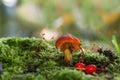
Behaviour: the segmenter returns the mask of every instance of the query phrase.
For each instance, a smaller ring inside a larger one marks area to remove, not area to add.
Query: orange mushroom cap
[[[62,51],[66,50],[64,49],[69,49],[73,52],[75,52],[79,50],[80,50],[81,46],[81,43],[79,39],[72,35],[68,34],[66,35],[64,35],[57,39],[56,44],[56,48],[60,49]]]

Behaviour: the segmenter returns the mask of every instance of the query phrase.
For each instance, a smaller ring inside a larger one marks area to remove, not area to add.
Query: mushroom
[[[84,62],[84,52],[82,48],[81,47],[81,43],[79,39],[72,35],[68,34],[67,34],[65,35],[64,35],[57,39],[56,44],[56,48],[59,49],[64,52],[64,61],[66,65],[72,65],[73,60],[72,59],[72,53],[77,52],[79,50],[83,51],[82,52],[82,61],[80,62]]]

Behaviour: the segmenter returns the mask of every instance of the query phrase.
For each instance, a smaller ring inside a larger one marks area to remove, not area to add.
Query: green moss
[[[96,54],[98,53],[94,54],[88,51],[85,52],[85,58],[84,56],[85,61],[84,62],[86,65],[93,64],[97,65],[99,68],[104,62],[108,62],[110,60],[108,58],[102,55]],[[81,53],[79,52],[73,55],[75,56],[73,57],[75,62],[79,62],[81,59]]]
[[[76,71],[74,68],[75,67],[67,67],[65,66],[63,58],[64,58],[63,53],[55,48],[54,43],[55,42],[48,42],[42,39],[34,38],[3,38],[1,39],[0,40],[0,64],[4,65],[3,66],[4,71],[0,78],[3,80],[25,80],[58,80],[79,80],[81,79],[86,80],[90,80],[90,78],[94,78],[91,80],[97,80],[95,79],[101,80],[99,76],[100,75],[93,76],[87,75],[81,72]],[[86,50],[85,53],[85,63],[86,65],[90,64],[94,64],[98,66],[96,67],[100,67],[104,62],[109,62],[109,59],[103,55],[93,54],[90,52]],[[120,68],[118,64],[120,63],[119,59],[114,62],[115,63],[110,64],[107,68],[105,68],[103,72],[110,72],[110,71],[114,72],[119,73],[120,69]],[[73,59],[74,63],[79,62],[81,59],[81,52],[76,52],[78,53],[73,54]],[[32,71],[29,70],[32,69]],[[104,78],[103,80],[105,80]]]
[[[79,72],[75,70],[63,70],[63,71],[56,73],[55,78],[54,76],[53,80],[83,80],[82,74]]]

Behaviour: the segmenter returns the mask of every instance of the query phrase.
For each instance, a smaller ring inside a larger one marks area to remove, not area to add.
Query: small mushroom
[[[56,44],[56,48],[59,49],[64,52],[64,60],[66,65],[72,65],[72,53],[77,52],[75,51],[81,50],[82,52],[82,61],[80,62],[84,62],[84,52],[82,48],[81,47],[81,43],[79,39],[72,35],[68,34],[67,34],[65,35],[64,35],[57,39]]]

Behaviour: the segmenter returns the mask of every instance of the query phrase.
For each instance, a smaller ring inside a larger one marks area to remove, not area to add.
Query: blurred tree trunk
[[[0,37],[4,36],[3,35],[3,27],[6,20],[6,14],[4,8],[4,6],[1,2],[0,4]]]

